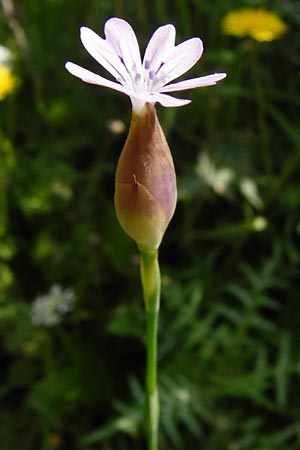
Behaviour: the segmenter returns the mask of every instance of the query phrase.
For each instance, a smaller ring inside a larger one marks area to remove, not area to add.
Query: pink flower
[[[197,37],[186,40],[179,45],[175,45],[175,37],[176,31],[174,26],[170,24],[159,27],[153,34],[146,48],[143,60],[141,60],[139,47],[136,36],[132,28],[125,20],[115,17],[106,21],[104,28],[105,40],[87,27],[81,27],[80,34],[82,43],[88,52],[115,78],[117,82],[111,81],[71,62],[65,64],[66,69],[72,74],[88,83],[107,87],[123,93],[129,96],[134,110],[139,114],[146,102],[153,104],[157,102],[166,107],[176,107],[188,104],[191,100],[172,97],[167,93],[213,85],[227,76],[225,73],[218,73],[168,84],[173,80],[179,77],[195,65],[202,55],[203,47],[201,39]]]

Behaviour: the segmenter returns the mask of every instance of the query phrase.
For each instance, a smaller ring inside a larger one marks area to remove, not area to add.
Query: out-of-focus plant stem
[[[159,400],[157,386],[157,338],[161,282],[160,281],[160,272],[158,260],[158,249],[150,252],[141,250],[141,275],[146,313],[147,327],[146,343],[147,351],[146,384],[146,416],[147,438],[148,450],[158,450],[158,436],[159,414]]]
[[[37,72],[30,54],[30,51],[26,34],[24,29],[17,16],[15,4],[13,0],[0,0],[0,4],[2,7],[5,19],[12,32],[18,49],[24,60],[26,65],[27,65],[28,71],[32,80],[35,98],[37,103],[41,102],[41,90],[40,81],[37,75]]]

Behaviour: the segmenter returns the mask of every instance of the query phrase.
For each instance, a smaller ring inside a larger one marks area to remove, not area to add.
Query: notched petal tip
[[[176,29],[172,24],[168,24],[160,27],[155,30],[150,39],[145,50],[145,52],[143,60],[143,64],[146,70],[151,68],[152,72],[156,72],[166,60],[168,56],[173,50],[175,46]],[[146,66],[149,65],[149,67]]]
[[[88,44],[93,38],[97,40],[102,38],[98,35],[91,29],[85,26],[81,26],[79,30],[80,34],[80,38],[85,48]]]
[[[88,30],[92,30],[91,29],[85,26],[81,26],[79,29],[80,33],[84,32]]]
[[[134,31],[130,24],[125,20],[114,17],[107,20],[104,27],[104,31],[106,39],[106,41],[114,52],[117,58],[121,59],[124,66],[129,75],[132,75],[131,72],[134,68],[137,73],[140,71],[141,65],[141,60],[140,51],[137,39]]]
[[[91,29],[85,26],[81,26],[80,29],[80,38],[85,48],[89,51],[89,49],[88,49],[91,45],[95,45],[95,43],[99,43],[99,41],[103,40],[100,36]]]

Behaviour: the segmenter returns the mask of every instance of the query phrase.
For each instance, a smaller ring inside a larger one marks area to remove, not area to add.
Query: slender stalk
[[[158,435],[159,413],[159,400],[157,386],[157,338],[160,295],[160,273],[158,259],[158,250],[150,251],[141,250],[141,276],[146,313],[147,327],[146,343],[147,351],[146,380],[146,418],[147,440],[148,450],[158,450]]]

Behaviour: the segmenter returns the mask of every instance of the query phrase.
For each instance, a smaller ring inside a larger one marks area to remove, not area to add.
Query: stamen
[[[146,60],[145,63],[145,68],[147,71],[150,67],[150,62],[151,64],[150,60]]]
[[[140,73],[136,73],[135,76],[135,83],[138,83],[139,82],[141,78],[141,74]]]
[[[155,72],[154,71],[150,71],[149,74],[150,81],[151,80],[153,80],[155,76]]]

